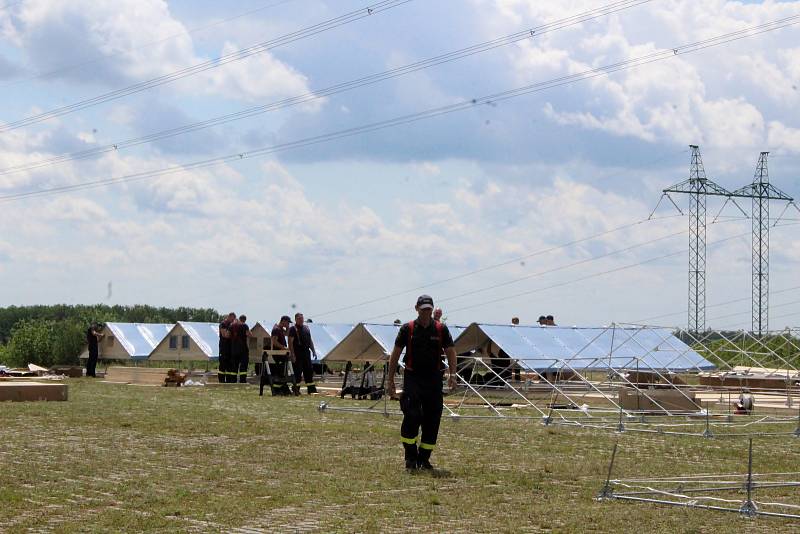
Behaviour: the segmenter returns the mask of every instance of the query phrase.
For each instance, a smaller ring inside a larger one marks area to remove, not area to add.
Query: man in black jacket
[[[394,380],[400,354],[405,348],[403,390],[400,403],[404,416],[401,426],[401,441],[404,447],[406,468],[410,470],[420,469],[433,470],[429,460],[437,441],[440,419],[443,407],[442,383],[444,371],[443,357],[446,353],[448,364],[448,385],[451,390],[456,387],[456,357],[453,340],[446,325],[432,319],[433,301],[429,295],[420,295],[415,306],[419,318],[401,326],[389,362],[387,385],[387,395],[395,397],[395,385]],[[421,428],[421,434],[418,446],[416,441]]]
[[[99,341],[104,335],[102,332],[102,327],[97,324],[99,323],[93,322],[87,330],[86,334],[86,338],[88,346],[88,354],[89,354],[86,365],[86,377],[96,377],[96,366],[99,356]]]
[[[293,388],[293,395],[300,395],[300,381],[301,377],[304,379],[307,389],[309,395],[317,392],[315,384],[311,354],[316,358],[316,352],[310,330],[308,326],[304,324],[304,317],[302,313],[295,313],[295,324],[289,328],[288,335],[288,345],[293,366],[295,378],[295,384]]]

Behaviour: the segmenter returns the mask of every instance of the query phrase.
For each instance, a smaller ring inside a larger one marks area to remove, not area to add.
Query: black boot
[[[309,395],[316,394],[317,392],[316,386],[314,385],[311,385],[307,386],[307,392]]]
[[[426,449],[420,448],[418,452],[417,461],[417,468],[421,470],[433,470],[433,467],[430,463],[431,449]]]
[[[411,470],[416,470],[418,465],[418,450],[416,444],[412,444],[404,443],[405,463],[406,469]]]
[[[298,385],[294,385],[292,388],[292,394],[295,396],[299,396],[300,394],[300,386]]]

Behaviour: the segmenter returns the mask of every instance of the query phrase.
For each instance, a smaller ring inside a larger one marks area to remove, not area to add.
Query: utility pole
[[[734,191],[733,196],[752,199],[752,333],[759,336],[768,332],[769,296],[769,200],[785,200],[787,204],[783,211],[793,204],[793,198],[771,185],[769,179],[767,160],[769,152],[761,152],[758,161],[752,183]]]
[[[690,145],[691,155],[689,178],[663,190],[662,200],[665,195],[677,209],[677,204],[670,198],[670,193],[689,194],[689,273],[688,296],[688,331],[693,332],[700,332],[705,330],[706,272],[706,197],[711,196],[723,196],[730,198],[733,194],[707,178],[698,145]]]

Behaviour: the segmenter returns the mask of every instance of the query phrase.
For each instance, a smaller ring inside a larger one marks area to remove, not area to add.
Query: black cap
[[[280,322],[287,321],[291,322],[291,318],[289,316],[285,315],[281,317]]]
[[[547,320],[546,319],[546,317],[542,315],[543,316],[539,316],[538,320],[539,322]]]
[[[434,306],[432,297],[428,295],[420,295],[417,300],[416,307],[421,309],[426,308],[433,309]]]

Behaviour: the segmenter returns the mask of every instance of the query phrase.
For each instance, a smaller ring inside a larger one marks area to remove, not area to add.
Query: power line
[[[97,105],[108,102],[163,85],[215,68],[259,54],[290,43],[316,35],[411,2],[412,0],[382,0],[382,1],[346,14],[246,48],[148,80],[68,105],[8,123],[0,127],[0,133],[6,132],[55,118]]]
[[[320,317],[372,304],[407,294],[468,277],[526,260],[585,242],[594,240],[601,237],[657,219],[644,219],[620,226],[598,233],[544,249],[522,256],[476,269],[460,274],[421,285],[381,296],[357,303],[319,313],[310,314],[314,317]],[[677,215],[666,218],[681,216]]]
[[[714,321],[727,318],[751,313],[751,310],[747,310],[749,311],[732,313],[716,317],[711,320],[715,320]],[[796,304],[800,304],[800,300],[798,300],[789,302],[770,306],[770,309],[779,308],[787,306]]]
[[[529,85],[408,115],[299,140],[166,168],[154,171],[147,171],[123,176],[0,196],[0,203],[47,195],[58,194],[143,180],[176,173],[215,166],[229,162],[258,157],[286,150],[300,148],[419,121],[473,108],[483,104],[490,104],[557,87],[664,60],[679,55],[698,51],[791,26],[800,22],[800,15],[796,15],[674,48],[648,54],[639,57],[542,82]]]
[[[105,62],[124,53],[139,50],[153,46],[187,35],[191,35],[259,12],[291,2],[296,0],[282,0],[269,4],[265,5],[225,18],[175,34],[135,47],[123,51],[111,53],[103,56],[99,56],[81,61],[52,70],[46,72],[38,73],[28,77],[15,80],[0,85],[0,89],[39,79],[54,77],[59,74],[84,67],[93,64]],[[23,2],[20,1],[10,5],[18,4]]]
[[[677,316],[685,313],[685,310],[677,312],[674,312],[658,315],[636,320],[631,323],[635,324],[643,324],[651,320]],[[750,301],[751,297],[746,297],[734,299],[705,306],[708,308],[713,308],[746,301]],[[795,286],[790,288],[786,288],[778,291],[772,291],[770,295],[775,295],[800,289],[800,286]],[[720,318],[718,316],[715,320]]]
[[[447,302],[520,281],[549,274],[564,269],[602,259],[618,253],[627,251],[654,243],[669,238],[684,234],[684,231],[679,232],[644,242],[621,249],[575,262],[532,274],[518,279],[501,283],[443,298],[438,298],[437,302]],[[485,304],[488,304],[536,292],[554,287],[558,287],[604,274],[615,272],[624,268],[618,268],[574,280],[542,288],[492,300],[477,305],[473,305],[447,310],[451,313]],[[365,318],[364,322],[402,313],[404,309]],[[679,254],[684,251],[680,251],[625,267],[628,268]]]
[[[628,9],[654,0],[626,0],[568,17],[536,27],[524,30],[498,38],[378,73],[345,82],[264,105],[257,106],[236,112],[135,138],[109,143],[105,145],[29,163],[19,165],[0,170],[0,175],[11,174],[40,168],[65,162],[82,159],[161,140],[252,117],[269,112],[290,107],[391,79],[422,70],[468,57],[592,20],[597,18]]]
[[[686,231],[680,231],[632,245],[623,248],[610,251],[600,255],[587,258],[568,264],[559,266],[530,274],[520,277],[470,291],[454,296],[436,300],[438,302],[447,302],[481,293],[530,279],[542,276],[580,265],[603,259],[626,252],[661,241],[683,235]]]
[[[564,286],[610,274],[619,272],[672,257],[685,253],[685,250],[680,250],[644,260],[636,263],[630,264],[570,280],[547,286],[536,288],[535,289],[474,304],[454,309],[447,310],[450,313],[461,311],[521,297],[547,290]],[[708,244],[711,246],[719,244],[748,235],[750,233],[745,233],[718,240]],[[387,314],[370,318],[371,319],[387,316],[392,314]]]

